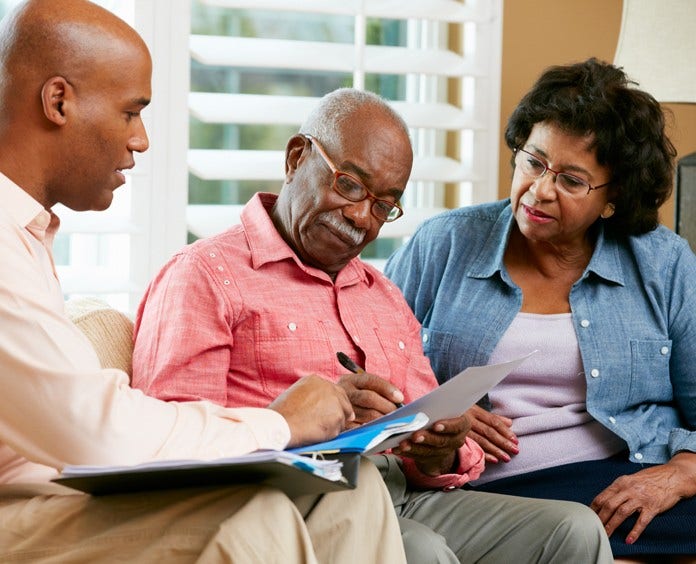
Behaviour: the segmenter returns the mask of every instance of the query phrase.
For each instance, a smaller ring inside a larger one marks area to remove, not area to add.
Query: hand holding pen
[[[364,369],[358,365],[344,353],[338,352],[337,357],[342,366],[361,378],[352,378],[344,377],[339,382],[347,392],[356,413],[356,420],[361,423],[370,421],[394,410],[394,406],[398,408],[403,406],[403,393],[387,381],[374,375],[366,373]]]

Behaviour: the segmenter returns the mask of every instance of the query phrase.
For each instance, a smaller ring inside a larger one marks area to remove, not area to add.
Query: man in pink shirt
[[[437,383],[420,344],[420,327],[397,288],[379,272],[356,257],[375,238],[384,222],[398,219],[402,213],[398,204],[410,174],[413,159],[407,127],[390,106],[374,94],[343,88],[325,96],[286,147],[285,182],[279,195],[257,194],[243,210],[240,225],[183,249],[166,265],[151,284],[138,310],[133,385],[160,398],[173,401],[211,400],[219,404],[265,406],[299,379],[315,373],[345,388],[360,423],[394,410],[398,402],[408,402],[432,390]],[[399,518],[409,562],[508,561],[531,562],[611,562],[607,539],[595,514],[582,505],[485,495],[458,488],[481,474],[484,453],[466,435],[470,427],[465,415],[432,423],[428,429],[417,431],[391,454],[374,457],[389,489]],[[344,351],[367,372],[347,375],[336,359],[336,351]]]
[[[122,170],[134,166],[134,155],[149,148],[140,113],[150,100],[151,60],[145,43],[132,28],[107,11],[86,0],[28,0],[0,23],[0,284],[0,562],[135,562],[139,563],[272,562],[405,562],[397,519],[383,481],[372,464],[361,465],[359,487],[351,491],[290,499],[275,489],[246,486],[189,489],[94,497],[49,482],[65,464],[126,465],[165,459],[206,459],[238,455],[259,449],[278,449],[333,437],[355,416],[344,389],[318,377],[304,378],[265,408],[219,406],[206,401],[181,403],[156,400],[129,386],[127,373],[102,367],[88,340],[66,317],[62,294],[53,265],[51,243],[60,221],[50,209],[58,202],[77,210],[103,210],[111,204],[113,191],[125,181]]]

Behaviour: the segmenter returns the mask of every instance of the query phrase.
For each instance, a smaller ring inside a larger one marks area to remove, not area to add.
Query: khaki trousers
[[[331,563],[404,563],[405,559],[398,522],[385,486],[375,467],[366,459],[361,462],[359,484],[356,489],[319,496],[305,496],[292,500],[277,490],[247,486],[187,489],[94,497],[54,484],[0,486],[0,561],[38,564],[103,563],[115,562],[172,564],[185,563]]]

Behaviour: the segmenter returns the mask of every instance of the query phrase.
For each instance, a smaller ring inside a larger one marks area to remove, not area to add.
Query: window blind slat
[[[208,123],[265,124],[300,125],[319,99],[314,97],[209,93],[199,92],[189,94],[189,106],[191,114],[201,121]],[[432,128],[449,130],[466,129],[484,129],[483,125],[475,120],[471,114],[449,104],[391,102],[392,106],[404,119],[410,127]]]
[[[208,123],[264,124],[299,125],[318,102],[319,98],[312,97],[214,93],[192,92],[189,96],[189,107],[191,114],[201,121]]]
[[[454,23],[477,22],[487,21],[490,17],[489,2],[480,2],[464,4],[454,0],[337,0],[295,0],[291,2],[284,0],[200,0],[201,4],[226,8],[233,8],[342,15],[355,15],[363,13],[368,17],[395,19],[419,18],[428,20]]]
[[[250,68],[265,68],[342,72],[351,73],[353,68],[353,45],[347,44],[328,43],[322,42],[211,36],[192,35],[190,39],[191,56],[197,61],[205,65]]]
[[[355,50],[353,45],[324,42],[192,35],[190,41],[191,56],[198,62],[206,65],[247,68],[267,68],[352,73],[355,67]],[[368,45],[364,47],[364,72],[379,74],[401,74],[416,73],[454,77],[471,76],[480,76],[484,74],[475,63],[451,51],[434,49],[413,49],[402,47]]]
[[[188,163],[190,171],[201,179],[208,180],[275,180],[282,181],[284,177],[283,161],[284,151],[272,151],[193,149],[189,151]],[[425,157],[415,155],[410,179],[415,181],[459,182],[476,180],[473,171],[455,159],[439,156]]]
[[[284,151],[234,150],[198,149],[190,149],[188,155],[189,170],[203,180],[277,180],[282,181],[284,177]]]

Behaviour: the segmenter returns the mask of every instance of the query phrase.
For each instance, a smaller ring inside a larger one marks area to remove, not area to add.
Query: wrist
[[[673,468],[678,474],[680,486],[683,490],[679,493],[684,497],[691,497],[696,496],[696,453],[686,451],[682,451],[674,455],[667,465]]]
[[[415,463],[419,471],[428,476],[435,477],[445,474],[456,473],[456,467],[458,463],[458,459],[456,451],[453,451],[443,458],[422,460],[416,460]]]

